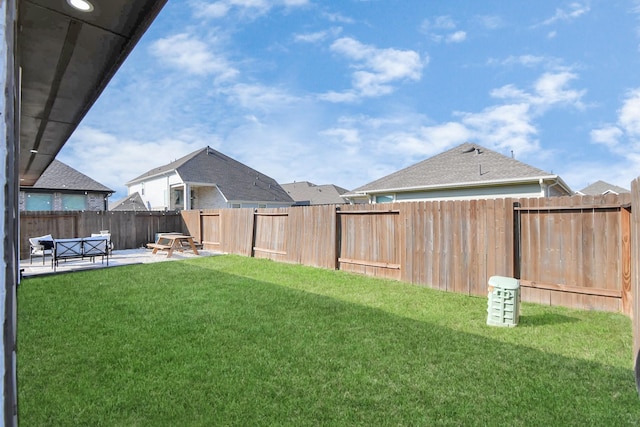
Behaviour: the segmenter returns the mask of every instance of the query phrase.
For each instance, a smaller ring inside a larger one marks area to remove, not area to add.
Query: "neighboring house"
[[[137,212],[144,211],[148,211],[148,209],[141,197],[139,193],[136,192],[124,198],[109,205],[109,211],[132,211]]]
[[[630,190],[599,180],[588,186],[576,192],[576,194],[583,195],[588,195],[592,196],[610,194],[617,194],[630,193]]]
[[[130,195],[137,191],[150,210],[181,210],[198,209],[283,207],[293,205],[294,201],[275,180],[207,146],[166,165],[153,169],[126,183]]]
[[[345,204],[345,200],[339,196],[348,192],[346,189],[331,184],[321,185],[316,185],[307,181],[281,184],[282,188],[288,193],[298,206],[307,205]]]
[[[542,197],[571,195],[572,191],[559,176],[539,169],[476,144],[465,143],[447,151],[372,182],[343,195],[350,203],[356,203],[364,200],[370,203],[378,203],[402,201],[497,198],[510,197]]]
[[[20,211],[106,211],[108,207],[108,198],[114,191],[60,161],[54,159],[33,186],[20,186]]]

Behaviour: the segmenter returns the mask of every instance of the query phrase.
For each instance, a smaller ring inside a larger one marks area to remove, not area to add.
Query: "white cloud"
[[[523,65],[521,66],[531,67],[548,62],[549,60],[546,56],[528,55],[520,55],[518,56],[510,56],[499,62],[503,65]]]
[[[407,80],[417,81],[421,78],[425,60],[416,52],[411,50],[385,49],[380,49],[373,46],[363,44],[352,38],[345,37],[337,40],[331,45],[331,50],[345,57],[353,62],[351,66],[356,69],[352,75],[353,90],[349,90],[342,94],[332,92],[322,95],[320,99],[339,101],[352,101],[355,95],[366,97],[375,97],[391,93],[394,89],[392,83]]]
[[[557,105],[569,105],[579,109],[585,108],[581,98],[586,94],[586,90],[578,90],[566,88],[570,82],[578,77],[576,74],[567,71],[562,71],[558,72],[551,72],[545,73],[534,83],[533,92],[527,92],[511,84],[495,89],[491,93],[492,97],[530,104],[538,107],[542,109]]]
[[[201,1],[193,2],[194,14],[198,17],[215,19],[224,17],[229,14],[232,10],[237,10],[240,15],[246,17],[256,17],[267,13],[273,8],[278,7],[291,8],[305,6],[309,4],[309,0],[220,0],[212,3],[208,3]]]
[[[255,84],[237,84],[228,87],[222,88],[219,92],[227,96],[227,102],[231,104],[245,109],[266,111],[273,110],[278,110],[295,102],[300,99],[292,95],[283,89]]]
[[[356,102],[361,98],[356,92],[351,90],[346,91],[342,92],[331,91],[318,95],[318,99],[324,101],[335,103],[351,103]]]
[[[421,23],[420,30],[423,33],[428,35],[434,42],[439,43],[443,41],[447,43],[459,43],[465,41],[467,37],[467,32],[460,30],[455,31],[457,26],[454,20],[449,16],[438,16],[433,21],[426,19]]]
[[[627,165],[625,169],[625,175],[628,182],[638,176],[638,170],[640,170],[640,88],[636,88],[627,92],[621,108],[617,111],[618,115],[616,124],[609,123],[605,124],[599,128],[592,130],[590,134],[592,143],[604,146],[612,153],[623,158]]]
[[[629,92],[619,112],[619,117],[618,121],[620,125],[625,131],[625,133],[631,137],[638,138],[640,137],[640,87]]]
[[[343,143],[350,144],[355,144],[361,142],[359,135],[359,131],[357,129],[341,128],[332,128],[320,132],[321,135],[330,137],[338,140]]]
[[[325,137],[334,142],[334,144],[339,146],[335,150],[342,151],[345,155],[352,156],[358,156],[360,149],[361,142],[360,133],[358,129],[350,128],[331,128],[318,133],[321,137]]]
[[[450,16],[439,16],[432,20],[426,19],[422,22],[421,27],[422,31],[439,30],[451,30],[456,28],[456,24]]]
[[[402,130],[398,130],[387,135],[383,138],[382,143],[386,150],[390,152],[402,153],[412,159],[421,160],[430,157],[468,140],[472,137],[472,133],[464,124],[456,122],[449,122],[431,126],[420,126],[410,131]]]
[[[451,34],[450,34],[446,37],[446,41],[449,43],[459,43],[465,40],[467,35],[466,32],[462,31],[457,31]]]
[[[313,43],[317,43],[325,40],[328,38],[337,36],[342,32],[342,28],[338,27],[334,27],[327,30],[309,33],[298,34],[294,34],[294,41],[299,42]]]
[[[535,90],[538,96],[536,100],[539,104],[549,105],[556,104],[570,104],[580,108],[584,107],[581,100],[587,90],[577,90],[567,89],[566,87],[569,82],[577,78],[576,74],[569,72],[557,72],[555,73],[546,73],[538,79],[535,85]]]
[[[485,15],[481,16],[478,16],[474,19],[484,27],[491,30],[503,27],[504,26],[504,22],[502,18],[498,16],[492,15]]]
[[[623,131],[616,126],[611,125],[603,128],[597,129],[592,130],[590,134],[592,141],[596,143],[605,145],[611,149],[615,149],[615,148],[619,143],[620,139],[623,135]]]
[[[512,149],[522,154],[530,153],[539,149],[539,144],[535,137],[537,130],[533,124],[533,118],[529,105],[525,103],[510,104],[488,107],[478,113],[457,113],[461,118],[461,122],[466,126],[472,137],[477,139],[481,144],[504,151],[508,149]]]
[[[182,33],[157,40],[151,46],[151,52],[162,61],[190,74],[201,75],[216,75],[219,80],[227,80],[236,76],[238,72],[223,56],[214,54],[209,46],[204,42],[186,33]]]
[[[337,22],[347,24],[351,24],[355,22],[352,18],[348,17],[345,16],[338,13],[323,13],[322,15],[331,22]]]
[[[566,21],[566,22],[574,20],[587,13],[590,11],[589,5],[578,2],[573,2],[565,9],[557,8],[553,16],[536,25],[537,26],[546,26],[550,25],[559,21]]]

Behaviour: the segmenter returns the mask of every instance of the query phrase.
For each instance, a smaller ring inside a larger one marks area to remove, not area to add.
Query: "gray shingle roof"
[[[312,205],[335,204],[340,204],[345,203],[345,200],[339,196],[348,192],[346,189],[331,184],[321,185],[316,185],[306,181],[298,182],[283,184],[281,186],[292,198],[296,202],[308,202]]]
[[[599,180],[577,192],[586,195],[601,195],[610,192],[621,194],[630,192],[630,190]]]
[[[136,192],[131,195],[120,200],[110,204],[109,210],[114,211],[148,211],[148,209],[138,192]]]
[[[113,193],[114,191],[98,182],[74,169],[60,161],[54,159],[53,161],[36,182],[33,186],[28,188],[53,190],[86,191],[109,193]]]
[[[433,186],[461,186],[471,183],[480,183],[502,182],[511,180],[534,179],[544,177],[552,178],[554,175],[476,144],[470,143],[464,143],[447,151],[386,176],[353,190],[353,193],[357,192],[411,188],[427,188]]]
[[[255,201],[293,203],[293,199],[289,196],[275,180],[209,147],[202,149],[189,154],[166,165],[150,170],[126,184],[131,184],[166,172],[177,171],[184,183],[215,184],[228,201]]]

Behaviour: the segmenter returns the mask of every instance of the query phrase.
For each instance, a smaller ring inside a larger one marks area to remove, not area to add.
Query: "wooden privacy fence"
[[[637,390],[640,394],[640,296],[640,200],[640,178],[636,178],[631,184],[631,237],[630,241],[631,251],[631,283],[633,299],[632,304],[633,340],[633,355],[635,362],[635,373]]]
[[[20,212],[20,259],[26,259],[29,255],[29,238],[50,234],[55,238],[67,238],[86,237],[101,230],[109,230],[115,250],[139,248],[150,242],[155,241],[155,233],[173,231],[182,232],[189,232],[179,212],[161,212],[157,211],[147,212],[119,211],[100,212],[94,211],[79,211],[59,212],[43,211],[41,212]]]
[[[532,199],[504,199],[416,202],[372,205],[310,206],[273,209],[235,209],[188,211],[182,213],[187,228],[206,249],[333,269],[338,269],[399,280],[443,290],[473,295],[486,295],[488,280],[493,274],[521,278],[522,300],[553,305],[631,313],[631,283],[630,196],[607,195],[600,197],[579,197]]]
[[[523,298],[527,301],[574,307],[631,313],[631,214],[630,195],[610,195],[549,199],[526,199],[515,206],[516,236],[515,276],[521,278]]]

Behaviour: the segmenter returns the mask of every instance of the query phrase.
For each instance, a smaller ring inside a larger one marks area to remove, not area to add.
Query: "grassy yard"
[[[344,425],[545,425],[639,425],[640,405],[632,371],[631,320],[619,314],[579,311],[523,304],[518,328],[486,327],[486,299],[440,292],[397,282],[237,256],[221,256],[154,264],[139,265],[24,279],[18,294],[18,361],[19,417],[22,426],[87,425],[93,426]]]

